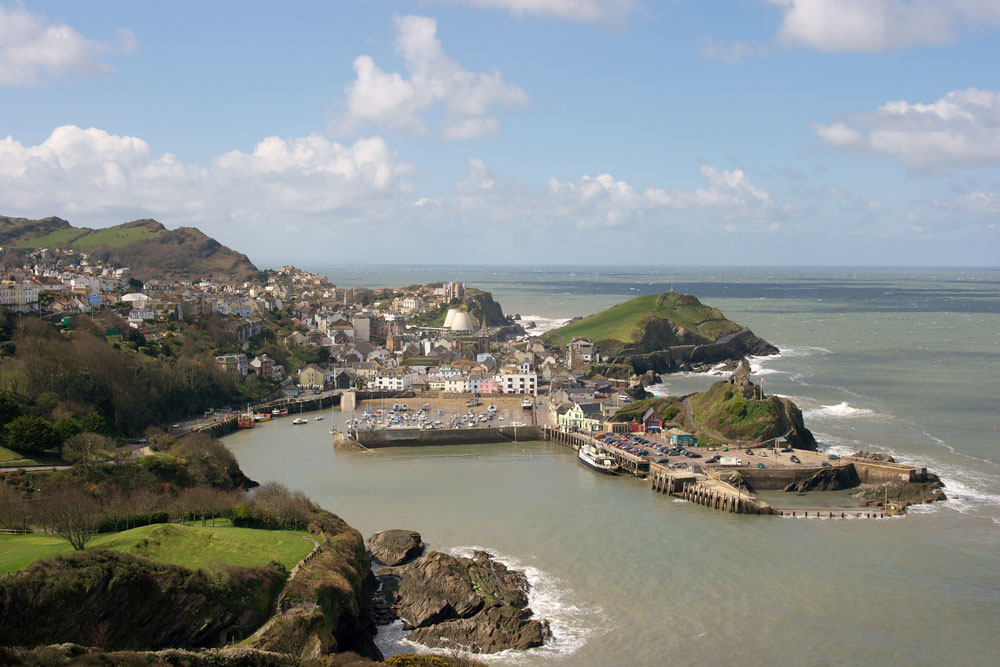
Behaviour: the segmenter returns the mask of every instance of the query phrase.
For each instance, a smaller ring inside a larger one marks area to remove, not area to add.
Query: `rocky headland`
[[[392,609],[408,631],[407,639],[432,648],[456,649],[471,653],[494,653],[509,649],[521,650],[541,646],[550,633],[547,621],[534,619],[528,605],[529,583],[523,572],[509,569],[485,551],[475,551],[471,558],[453,556],[433,551],[401,567],[384,568],[377,573],[382,584],[380,596]]]

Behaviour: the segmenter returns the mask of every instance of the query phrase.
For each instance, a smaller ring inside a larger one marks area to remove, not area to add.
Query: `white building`
[[[393,369],[376,375],[372,379],[372,383],[375,389],[389,391],[404,391],[412,389],[413,383],[417,377],[417,373],[406,369]]]
[[[0,285],[0,305],[17,312],[21,313],[36,312],[39,308],[39,297],[41,286],[36,284],[28,284],[5,281]]]
[[[445,379],[445,392],[465,393],[469,392],[469,380],[467,376],[459,375],[453,375]]]
[[[498,387],[502,393],[527,394],[537,396],[537,374],[533,373],[502,373],[496,376]]]

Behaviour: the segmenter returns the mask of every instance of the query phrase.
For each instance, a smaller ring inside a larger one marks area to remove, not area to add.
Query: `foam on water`
[[[865,408],[859,408],[851,407],[847,401],[832,405],[827,405],[817,408],[803,411],[804,416],[811,419],[839,419],[872,416],[877,416],[873,410]]]
[[[558,578],[530,565],[524,565],[516,558],[499,554],[494,550],[479,546],[462,546],[449,549],[448,554],[457,557],[471,557],[475,551],[485,551],[493,555],[494,559],[511,569],[523,571],[529,582],[528,603],[534,618],[548,620],[552,635],[543,646],[525,651],[508,650],[492,654],[474,654],[453,649],[450,653],[488,663],[521,664],[528,655],[550,659],[566,658],[577,652],[591,638],[607,632],[610,625],[601,608],[596,606],[577,605],[572,602],[573,590]],[[420,653],[441,652],[441,649],[432,649],[406,639],[401,620],[380,628],[375,642],[386,656],[409,651]]]
[[[563,318],[549,318],[537,315],[522,315],[521,320],[522,324],[528,322],[532,322],[536,325],[532,328],[526,330],[529,336],[540,336],[547,332],[565,325],[569,322],[569,319]]]

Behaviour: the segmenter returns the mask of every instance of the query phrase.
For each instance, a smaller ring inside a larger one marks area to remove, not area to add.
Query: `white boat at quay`
[[[611,456],[602,452],[597,448],[592,445],[582,445],[578,452],[578,459],[583,466],[600,473],[609,474],[619,474],[619,466]]]

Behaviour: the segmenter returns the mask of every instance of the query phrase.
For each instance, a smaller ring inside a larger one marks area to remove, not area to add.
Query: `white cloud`
[[[923,45],[940,45],[956,40],[956,29],[1000,25],[1000,4],[991,0],[770,0],[773,4],[781,6],[784,13],[778,37],[783,42],[829,52],[877,52]]]
[[[9,136],[0,141],[0,201],[20,214],[82,216],[86,221],[118,216],[158,215],[192,224],[212,224],[219,220],[238,219],[262,224],[320,213],[344,213],[346,218],[369,205],[376,211],[380,200],[397,199],[410,193],[406,178],[414,168],[399,159],[380,137],[361,139],[348,147],[316,135],[286,140],[274,136],[263,140],[249,153],[230,151],[218,157],[208,166],[182,164],[173,154],[154,155],[146,141],[133,137],[112,135],[102,130],[65,126],[56,129],[42,144],[27,147]]]
[[[1000,166],[1000,93],[972,88],[953,92],[930,104],[911,103],[904,101],[890,101],[871,114],[855,114],[830,125],[812,125],[813,129],[826,144],[838,149],[890,156],[897,159],[910,169],[921,171],[945,171],[962,167]]]
[[[628,17],[637,7],[635,0],[438,0],[452,4],[463,4],[474,7],[505,10],[517,16],[528,14],[553,16],[557,18],[585,22],[596,22],[619,25],[625,22]]]
[[[436,35],[436,21],[431,18],[416,16],[395,16],[396,45],[403,58],[408,75],[383,71],[368,54],[357,57],[353,65],[357,76],[346,88],[346,112],[334,122],[331,129],[338,134],[351,132],[366,124],[370,124],[425,133],[429,132],[422,115],[443,108],[443,117],[439,131],[445,139],[470,139],[497,134],[500,121],[491,113],[494,107],[513,110],[527,107],[529,96],[518,86],[506,83],[498,70],[482,73],[467,71],[445,54]]]
[[[640,188],[606,173],[565,182],[554,179],[541,186],[494,174],[481,159],[470,159],[468,175],[455,184],[454,192],[432,196],[417,191],[409,181],[416,167],[402,160],[381,137],[369,137],[344,145],[319,135],[293,138],[266,137],[250,150],[231,150],[201,164],[186,164],[171,153],[157,154],[140,138],[115,135],[99,129],[63,125],[38,145],[25,145],[9,136],[0,140],[0,213],[29,217],[60,215],[78,225],[101,226],[142,217],[155,217],[169,225],[195,225],[224,243],[250,251],[310,255],[328,251],[342,256],[357,238],[350,230],[378,231],[380,237],[397,239],[387,257],[405,257],[409,248],[428,249],[428,238],[449,251],[472,247],[511,250],[524,239],[549,244],[581,228],[597,233],[609,229],[643,230],[683,223],[686,228],[711,234],[727,222],[739,232],[766,231],[784,212],[739,169],[721,171],[707,164],[701,167],[702,186],[690,189]]]
[[[933,207],[953,212],[967,218],[979,219],[988,218],[996,219],[1000,214],[1000,198],[997,194],[981,192],[972,192],[952,200],[933,199],[931,203]]]
[[[10,9],[0,6],[0,86],[29,86],[41,84],[47,77],[56,77],[72,70],[85,74],[97,74],[108,70],[110,66],[98,59],[99,55],[113,51],[131,52],[137,45],[135,34],[127,28],[118,29],[116,44],[87,38],[65,23],[52,22],[44,16],[31,13],[21,7]]]

